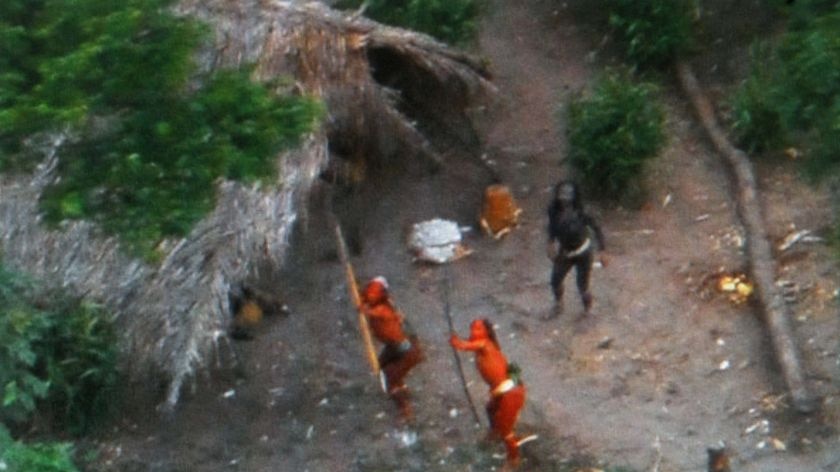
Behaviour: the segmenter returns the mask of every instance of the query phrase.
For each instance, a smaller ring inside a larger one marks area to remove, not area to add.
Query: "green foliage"
[[[7,422],[19,422],[27,420],[35,410],[37,401],[46,397],[49,386],[49,381],[38,374],[38,345],[45,338],[49,327],[46,318],[41,315],[39,311],[26,302],[22,295],[32,290],[30,283],[0,266],[0,385],[3,389],[3,401],[0,410],[0,420]]]
[[[17,110],[10,110],[11,106],[24,101],[22,99],[32,87],[31,83],[33,75],[38,74],[33,59],[38,46],[30,28],[34,21],[32,7],[40,8],[44,2],[21,0],[6,0],[0,3],[0,171],[9,166],[9,153],[21,152],[19,140],[15,139],[8,130],[18,129],[22,132],[31,133],[43,126],[36,109],[30,106],[21,107]]]
[[[12,35],[14,39],[3,53],[8,55],[2,70],[7,71],[0,82],[0,159],[0,169],[11,166],[29,168],[36,163],[20,160],[19,152],[24,138],[39,132],[60,130],[66,126],[84,126],[91,116],[122,113],[128,108],[154,106],[168,98],[163,93],[177,94],[181,90],[192,68],[190,54],[203,36],[197,23],[162,13],[171,0],[128,0],[124,2],[110,2],[102,0],[9,0],[0,6],[0,36]]]
[[[571,101],[568,110],[569,161],[580,176],[582,183],[594,193],[609,198],[618,198],[626,191],[631,181],[640,175],[645,161],[655,156],[665,143],[664,124],[664,113],[656,97],[656,89],[651,83],[634,83],[628,75],[614,72],[604,75],[596,83],[590,97],[579,97]]]
[[[39,346],[43,369],[50,386],[47,398],[51,406],[56,420],[71,432],[79,434],[88,431],[102,420],[113,409],[115,392],[119,379],[117,364],[116,336],[108,316],[99,306],[58,295],[51,299],[52,327],[47,338]]]
[[[840,169],[840,96],[833,98],[833,103],[811,135],[815,144],[812,148],[808,158],[805,162],[806,175],[815,180],[823,179],[831,175],[836,175]]]
[[[116,339],[109,317],[98,307],[57,293],[40,291],[31,283],[23,282],[21,276],[0,267],[0,381],[4,388],[3,404],[0,413],[2,421],[19,423],[29,420],[39,406],[48,406],[47,410],[59,425],[74,433],[86,432],[110,411],[113,395],[118,381]]]
[[[637,67],[657,67],[669,64],[678,55],[684,52],[690,45],[692,37],[692,6],[688,0],[607,0],[607,9],[609,13],[609,23],[616,30],[618,38],[624,46],[627,59]]]
[[[357,8],[366,2],[365,15],[382,23],[423,32],[445,42],[453,44],[462,44],[467,42],[475,36],[476,30],[476,20],[481,8],[481,0],[346,0],[338,4],[339,8]]]
[[[45,191],[40,202],[48,223],[57,223],[66,219],[89,219],[97,222],[106,233],[118,235],[137,253],[149,256],[162,237],[182,236],[215,205],[216,183],[219,178],[271,181],[276,175],[276,153],[297,143],[297,138],[311,129],[320,113],[320,105],[306,98],[276,96],[268,87],[251,82],[248,70],[220,72],[208,77],[198,77],[192,57],[196,48],[206,36],[206,29],[195,21],[168,13],[172,0],[8,0],[0,4],[0,112],[0,170],[30,170],[37,162],[25,144],[40,136],[69,130],[71,139],[59,151],[58,181]]]
[[[79,472],[72,459],[74,446],[70,443],[44,443],[26,444],[13,440],[5,426],[0,423],[0,462],[3,466],[2,470],[10,472]]]
[[[807,149],[807,171],[814,176],[828,175],[827,170],[836,169],[840,147],[840,56],[840,36],[835,32],[840,31],[840,6],[832,12],[816,17],[787,32],[774,50],[765,45],[754,46],[750,75],[736,92],[733,99],[733,127],[741,145],[753,151],[776,149],[792,143]]]
[[[774,59],[774,51],[766,44],[755,44],[751,50],[752,64],[752,70],[749,76],[741,85],[731,99],[732,117],[732,126],[739,144],[750,152],[758,152],[783,146],[787,141],[787,132],[783,124],[781,114],[778,107],[778,95],[775,83],[775,70],[777,63]]]
[[[751,73],[736,93],[733,100],[733,128],[742,145],[752,151],[771,150],[791,144],[804,151],[803,170],[814,181],[837,177],[840,167],[840,34],[840,2],[812,0],[795,2],[789,28],[775,49],[764,46],[757,47],[758,53],[753,55]],[[840,234],[840,230],[834,228],[835,234]]]
[[[814,20],[809,27],[803,30],[789,31],[784,37],[778,51],[780,59],[780,87],[784,100],[780,102],[781,113],[789,127],[796,129],[807,129],[823,119],[825,111],[831,108],[831,104],[840,96],[840,37],[837,33],[840,29],[840,8],[833,13]]]
[[[835,257],[836,258],[840,259],[840,224],[835,224],[831,230],[828,236],[828,242],[832,250]],[[837,222],[838,213],[835,209],[834,217]],[[836,209],[838,206],[838,204],[835,200],[834,205]],[[838,195],[836,189],[835,190],[835,199]]]
[[[796,30],[807,28],[810,23],[815,19],[834,10],[836,11],[840,6],[840,2],[836,0],[797,0],[791,3],[787,1],[780,0],[776,0],[776,3],[782,4],[781,7],[789,13],[790,19],[790,29]]]

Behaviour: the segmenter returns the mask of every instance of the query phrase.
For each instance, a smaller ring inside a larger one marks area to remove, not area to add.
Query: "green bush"
[[[676,56],[682,53],[690,46],[692,38],[692,6],[688,0],[607,0],[607,10],[609,14],[609,23],[616,30],[618,38],[624,46],[627,59],[637,67],[659,67],[672,62]]]
[[[98,0],[5,0],[0,3],[0,129],[0,170],[28,171],[40,160],[31,148],[52,134],[69,131],[69,138],[58,152],[57,181],[45,190],[40,202],[48,223],[56,223],[68,219],[88,219],[98,223],[107,233],[117,235],[139,254],[149,256],[162,238],[183,236],[214,206],[218,178],[272,181],[276,175],[276,154],[296,144],[299,137],[314,127],[321,106],[309,99],[291,96],[279,97],[270,90],[275,84],[253,84],[248,70],[222,71],[209,76],[199,76],[193,57],[198,46],[206,37],[207,29],[195,21],[169,13],[173,0],[129,0],[114,2]]]
[[[25,444],[13,440],[5,426],[0,423],[0,470],[11,472],[79,472],[72,459],[73,453],[73,445],[69,443],[45,443]]]
[[[774,52],[768,44],[759,43],[753,46],[751,52],[751,73],[736,91],[730,101],[732,112],[732,127],[739,145],[751,152],[758,152],[779,148],[787,143],[787,133],[779,107],[775,71],[777,67]]]
[[[760,45],[759,54],[753,54],[751,73],[733,97],[733,128],[742,145],[753,151],[778,148],[790,144],[804,151],[803,168],[807,176],[814,180],[836,179],[840,168],[840,35],[840,4],[835,1],[812,0],[798,2],[794,5],[789,29],[782,37],[775,49]],[[840,234],[836,226],[834,234]]]
[[[779,47],[780,69],[779,78],[782,98],[780,109],[787,126],[793,129],[808,129],[822,120],[836,98],[840,96],[840,37],[837,33],[840,29],[840,8],[834,13],[822,16],[814,20],[806,29],[789,31],[785,34]]]
[[[823,15],[840,9],[840,4],[835,0],[797,0],[792,3],[786,0],[776,0],[776,3],[789,13],[790,20],[790,24],[789,28],[793,30],[804,29],[815,19]]]
[[[101,422],[116,407],[114,399],[118,381],[116,336],[108,315],[99,306],[56,294],[51,301],[52,327],[47,338],[42,341],[39,346],[45,377],[49,383],[48,401],[55,419],[61,426],[76,434],[84,433]]]
[[[840,259],[840,224],[835,224],[830,230],[828,234],[828,240],[829,246],[832,250],[835,258]],[[837,200],[840,195],[835,187],[834,191],[835,201],[833,202],[834,212],[834,221],[840,221],[840,204]]]
[[[38,290],[33,284],[21,282],[22,277],[0,267],[0,341],[3,347],[0,351],[0,382],[4,389],[1,419],[5,422],[19,423],[28,421],[40,409],[60,426],[73,433],[79,434],[87,431],[112,410],[113,396],[118,381],[116,337],[108,316],[98,307],[59,293]]]
[[[0,385],[3,389],[3,401],[0,410],[0,421],[18,423],[28,420],[36,409],[36,403],[46,397],[49,387],[49,381],[38,373],[38,346],[47,335],[49,328],[48,320],[36,309],[23,298],[23,294],[31,291],[31,284],[21,277],[6,270],[0,265]]]
[[[665,143],[664,124],[664,113],[657,99],[655,86],[647,83],[636,83],[626,74],[611,72],[598,79],[590,96],[579,97],[571,101],[568,108],[568,118],[569,160],[584,185],[593,193],[609,198],[617,198],[623,195],[631,181],[640,175],[645,161],[655,156]]]
[[[339,8],[357,8],[366,2],[365,15],[382,23],[422,32],[448,43],[455,44],[462,44],[467,42],[475,36],[477,27],[476,21],[481,5],[480,0],[346,0],[338,4]]]
[[[801,28],[787,31],[776,48],[761,44],[753,47],[751,73],[734,94],[732,101],[732,127],[741,145],[751,151],[773,150],[792,143],[807,149],[809,172],[817,176],[824,171],[826,166],[833,167],[837,156],[838,102],[840,98],[840,37],[836,33],[840,28],[840,9],[832,13],[815,17]]]
[[[811,149],[808,157],[805,161],[805,171],[807,176],[814,180],[820,180],[832,175],[836,176],[840,167],[840,95],[833,99],[833,104],[826,113],[825,117],[821,120],[814,132],[809,135],[815,144]]]

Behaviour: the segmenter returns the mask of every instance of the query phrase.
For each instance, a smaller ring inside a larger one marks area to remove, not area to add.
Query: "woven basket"
[[[482,228],[490,235],[494,237],[499,237],[507,233],[518,224],[519,216],[522,210],[517,205],[510,190],[506,185],[499,184],[495,184],[486,188],[482,208],[480,220]]]

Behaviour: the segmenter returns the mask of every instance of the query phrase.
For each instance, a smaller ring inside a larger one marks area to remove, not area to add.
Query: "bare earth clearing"
[[[278,283],[292,313],[269,318],[254,341],[234,344],[220,353],[218,371],[197,381],[173,416],[163,418],[141,391],[111,432],[100,437],[100,470],[143,471],[478,471],[502,469],[502,445],[483,441],[486,418],[476,429],[457,377],[443,311],[443,281],[450,270],[452,312],[458,333],[466,336],[469,322],[480,315],[493,319],[508,357],[522,366],[529,397],[517,430],[541,434],[539,441],[524,446],[522,471],[574,470],[572,464],[626,466],[641,471],[705,471],[705,448],[724,440],[732,452],[733,470],[747,472],[840,471],[837,287],[837,265],[824,243],[799,243],[781,254],[779,279],[790,281],[795,327],[812,388],[823,399],[819,413],[805,417],[790,411],[764,328],[749,305],[735,305],[714,290],[715,273],[745,268],[739,225],[730,198],[730,180],[722,161],[710,149],[686,101],[676,88],[664,89],[671,143],[646,174],[648,194],[641,208],[607,208],[590,202],[588,207],[605,229],[610,264],[594,272],[594,315],[580,319],[581,306],[569,276],[564,317],[543,322],[552,302],[547,283],[551,267],[544,251],[544,215],[551,185],[564,174],[560,161],[566,147],[556,113],[564,92],[584,88],[601,62],[598,38],[558,1],[494,1],[483,23],[478,50],[492,61],[501,102],[475,112],[482,150],[451,141],[447,167],[434,176],[419,172],[376,179],[357,197],[370,211],[359,216],[365,237],[363,253],[352,260],[361,279],[380,274],[389,278],[395,299],[425,343],[427,358],[407,379],[415,398],[417,422],[409,428],[396,420],[394,409],[368,370],[323,204],[315,201],[305,229],[296,240],[286,279]],[[475,253],[447,268],[413,264],[404,240],[412,223],[438,216],[475,226],[481,193],[492,177],[474,157],[485,152],[524,209],[522,225],[505,239],[495,242],[472,230],[466,242]],[[791,162],[773,158],[758,167],[769,231],[779,241],[796,228],[824,232],[831,216],[828,196],[799,182]],[[715,92],[727,84],[713,73],[722,47],[694,61],[701,79]],[[473,397],[481,409],[487,394],[467,355],[463,358]],[[720,0],[707,15],[746,15]]]

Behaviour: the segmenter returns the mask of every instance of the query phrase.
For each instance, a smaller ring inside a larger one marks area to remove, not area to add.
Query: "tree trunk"
[[[749,266],[752,278],[755,284],[757,300],[770,335],[775,354],[791,396],[793,407],[801,413],[811,413],[817,408],[816,398],[810,393],[802,370],[799,353],[790,322],[790,312],[775,282],[776,265],[764,223],[757,187],[751,164],[746,154],[732,145],[718,123],[712,106],[703,93],[689,65],[678,61],[677,71],[682,87],[690,99],[700,119],[717,151],[722,154],[732,169],[736,182],[738,212],[746,231]]]

